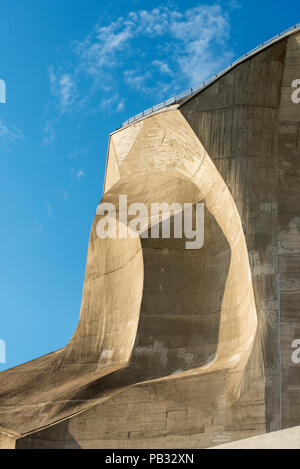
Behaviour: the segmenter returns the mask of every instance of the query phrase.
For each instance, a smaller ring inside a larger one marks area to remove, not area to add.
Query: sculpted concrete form
[[[165,109],[116,132],[110,138],[105,186],[102,201],[118,205],[119,195],[126,194],[129,202],[143,202],[148,208],[152,202],[205,203],[205,242],[200,250],[185,249],[186,239],[136,238],[99,239],[96,232],[99,215],[95,217],[90,237],[80,319],[72,339],[64,349],[0,374],[0,424],[4,448],[16,442],[18,448],[93,447],[207,447],[293,425],[300,420],[296,396],[289,383],[296,381],[298,369],[289,362],[288,348],[298,321],[296,301],[298,290],[293,287],[299,271],[299,145],[300,111],[290,99],[290,81],[300,70],[300,34],[293,34],[241,64],[206,89],[177,106]],[[148,218],[149,228],[154,221]]]

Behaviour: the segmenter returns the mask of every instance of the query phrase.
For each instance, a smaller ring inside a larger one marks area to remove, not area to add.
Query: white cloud
[[[116,94],[112,96],[101,100],[100,107],[103,110],[108,110],[112,112],[119,112],[123,110],[124,108],[125,102],[124,98],[120,98],[118,94]]]
[[[182,74],[187,77],[189,86],[193,86],[198,84],[217,71],[216,68],[219,68],[224,62],[228,61],[232,51],[223,50],[221,55],[215,48],[220,46],[220,50],[224,49],[225,40],[229,38],[229,25],[227,16],[217,4],[213,6],[200,6],[186,11],[184,16],[173,21],[170,25],[170,29],[174,37],[178,38],[182,43],[182,52],[178,53],[178,58],[177,63]]]
[[[54,124],[52,121],[48,120],[47,120],[44,126],[44,130],[43,128],[45,134],[43,139],[43,143],[45,146],[49,145],[55,140],[56,136]]]
[[[88,153],[89,149],[88,147],[83,147],[78,149],[77,149],[70,153],[68,156],[69,159],[76,159],[81,157],[85,157]]]
[[[4,124],[2,120],[0,118],[0,139],[2,139],[6,141],[7,142],[15,142],[18,140],[23,138],[23,135],[21,131],[14,126],[10,126],[10,127]]]
[[[151,92],[151,88],[147,86],[146,85],[147,79],[151,79],[151,73],[148,71],[144,73],[143,74],[141,70],[126,70],[124,73],[124,79],[126,84],[127,84],[132,88],[138,91],[145,93],[149,93]]]
[[[163,61],[159,60],[153,60],[152,63],[156,68],[158,68],[161,73],[171,75],[173,74],[172,71],[167,63]]]
[[[147,11],[143,10],[136,13],[135,22],[137,32],[140,33],[151,36],[160,36],[166,33],[169,25],[169,22],[172,17],[173,11],[163,7],[158,7],[160,8],[155,8],[151,11]]]
[[[52,96],[56,98],[58,103],[59,109],[62,114],[71,109],[76,99],[76,87],[74,77],[69,73],[59,72],[55,73],[53,67],[49,67],[49,76],[50,88]]]
[[[149,12],[138,12],[133,17],[135,24],[135,36],[145,35],[150,37],[163,36],[160,40],[156,50],[151,51],[151,54],[160,56],[150,61],[154,69],[143,71],[130,69],[125,72],[125,82],[138,91],[151,94],[157,90],[166,92],[182,87],[182,90],[191,86],[195,86],[215,73],[231,59],[232,51],[227,47],[226,42],[229,38],[230,27],[227,13],[218,5],[209,6],[203,5],[180,12],[164,7],[158,8]],[[155,74],[155,69],[166,76],[162,84],[162,77]]]
[[[84,41],[80,42],[79,41],[74,44],[74,51],[76,54],[79,61],[77,72],[83,72],[93,76],[94,79],[99,79],[104,68],[111,68],[115,65],[117,53],[121,51],[132,36],[132,30],[130,22],[123,21],[123,18],[119,18],[107,26],[102,26],[97,24],[93,31]]]
[[[114,112],[121,112],[124,108],[125,102],[119,98],[124,92],[124,85],[141,93],[153,93],[153,105],[157,99],[168,98],[163,93],[173,94],[200,83],[227,65],[232,58],[232,51],[228,45],[230,32],[229,13],[219,5],[203,5],[179,11],[173,7],[160,6],[151,10],[139,10],[115,19],[107,25],[102,17],[93,29],[83,40],[75,42],[69,51],[70,56],[64,61],[68,66],[48,69],[51,93],[56,99],[58,108],[62,114],[84,108]],[[238,0],[230,0],[231,9],[237,8]],[[100,102],[100,107],[95,108],[95,102]]]
[[[52,217],[52,208],[50,204],[47,204],[47,213],[49,218]]]
[[[125,101],[126,100],[123,99],[119,100],[119,101],[116,108],[116,112],[119,112],[123,110],[125,106]]]
[[[74,98],[73,91],[75,88],[75,86],[70,75],[66,74],[63,74],[60,78],[59,82],[60,92],[60,97],[62,109],[64,110],[70,106],[72,105]]]
[[[68,191],[66,189],[62,189],[60,192],[62,196],[65,200],[67,200],[69,196]]]
[[[44,230],[44,226],[43,223],[41,223],[37,221],[35,221],[33,227],[34,231],[38,232],[42,232]]]
[[[229,7],[234,10],[237,9],[241,9],[242,7],[241,3],[237,0],[229,0]]]
[[[83,177],[85,173],[84,172],[83,170],[79,170],[76,175],[76,178],[79,180]]]
[[[0,146],[1,150],[7,153],[10,153],[18,151],[18,153],[23,152],[23,150],[20,144],[24,136],[21,130],[20,130],[14,125],[8,125],[4,124],[0,117]]]

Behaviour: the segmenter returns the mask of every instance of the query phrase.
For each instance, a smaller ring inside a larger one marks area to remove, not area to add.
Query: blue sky
[[[0,371],[63,347],[71,337],[78,321],[90,228],[102,191],[109,133],[131,116],[206,79],[255,46],[300,21],[299,0],[278,1],[274,0],[173,1],[169,2],[156,1],[44,0],[0,0],[0,79],[5,80],[7,88],[7,104],[0,104],[0,206],[1,210],[0,251],[0,338],[6,342],[6,364],[0,364]]]

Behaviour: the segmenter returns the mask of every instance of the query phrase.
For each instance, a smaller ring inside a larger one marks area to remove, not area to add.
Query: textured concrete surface
[[[205,405],[214,407],[216,400],[227,398],[228,404],[239,394],[242,375],[256,335],[257,319],[247,249],[239,215],[230,193],[207,153],[182,115],[178,110],[167,110],[113,135],[110,141],[108,175],[115,179],[113,186],[108,176],[102,201],[118,205],[119,194],[127,194],[129,203],[139,201],[148,206],[153,202],[182,203],[205,202],[205,242],[203,248],[196,250],[185,249],[186,238],[155,239],[151,238],[99,239],[95,232],[100,216],[96,215],[90,238],[80,320],[74,336],[64,350],[47,358],[52,361],[45,369],[37,368],[35,381],[29,381],[32,374],[30,367],[37,362],[26,365],[29,369],[25,376],[22,366],[3,374],[8,377],[9,389],[1,402],[0,414],[2,425],[17,432],[26,433],[82,410],[139,383],[170,380],[173,388],[175,383],[197,377],[197,392],[205,395]],[[18,406],[18,401],[25,392],[24,385],[29,386],[26,406]],[[85,365],[98,380],[90,381],[92,375],[78,375],[78,370],[85,372]],[[149,217],[149,226],[157,222]],[[80,380],[87,384],[80,389]],[[46,405],[41,399],[47,397]],[[223,385],[214,385],[219,380]]]
[[[298,365],[291,361],[291,342],[299,335],[300,209],[300,106],[291,102],[291,82],[300,76],[300,33],[295,33],[246,60],[203,91],[175,106],[145,118],[111,135],[103,200],[118,204],[118,195],[127,193],[129,202],[144,202],[148,207],[151,202],[205,202],[205,244],[199,251],[184,249],[186,239],[128,239],[100,240],[96,235],[97,215],[92,228],[89,246],[80,320],[74,336],[64,349],[0,374],[0,429],[4,442],[7,434],[15,435],[17,448],[200,448],[209,447],[300,424]]]

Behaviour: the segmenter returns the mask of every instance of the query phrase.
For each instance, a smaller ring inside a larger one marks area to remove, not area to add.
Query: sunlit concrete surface
[[[95,217],[90,236],[80,318],[76,331],[65,348],[0,374],[0,446],[23,448],[207,448],[300,424],[300,367],[291,360],[291,345],[300,330],[300,107],[291,101],[292,81],[300,76],[300,34],[296,32],[245,60],[201,92],[119,130],[110,136],[105,184],[102,202],[111,202],[118,206],[119,194],[127,194],[129,202],[142,202],[147,206],[154,202],[205,203],[205,239],[203,248],[196,250],[185,249],[186,239],[117,238],[102,240],[95,234],[99,216]]]

